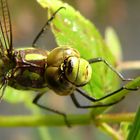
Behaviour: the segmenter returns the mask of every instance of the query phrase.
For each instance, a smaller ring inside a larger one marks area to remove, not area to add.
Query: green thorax
[[[9,79],[9,85],[15,88],[20,89],[27,89],[38,88],[42,88],[46,87],[45,78],[44,79],[45,68],[47,65],[47,57],[49,53],[50,52],[41,49],[31,48],[22,48],[14,50],[15,60],[15,65],[12,70],[11,73],[12,73],[12,77],[10,81]]]

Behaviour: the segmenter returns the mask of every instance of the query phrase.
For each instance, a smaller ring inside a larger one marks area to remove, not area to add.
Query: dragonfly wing
[[[8,57],[9,58],[11,58],[12,54],[13,47],[12,42],[12,29],[10,15],[8,6],[7,1],[8,0],[0,0],[0,54],[3,59],[5,57],[5,53]]]

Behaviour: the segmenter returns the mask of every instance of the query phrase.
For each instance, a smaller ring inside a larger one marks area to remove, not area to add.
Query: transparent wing
[[[1,58],[4,58],[6,54],[9,57],[7,58],[11,58],[12,56],[13,45],[12,44],[12,30],[10,16],[9,10],[7,2],[7,0],[0,0],[0,54]]]

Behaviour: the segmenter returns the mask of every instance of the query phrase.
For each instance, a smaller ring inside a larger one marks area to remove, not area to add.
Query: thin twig
[[[33,115],[29,116],[0,116],[0,127],[27,127],[44,126],[66,126],[66,125],[64,121],[63,117],[62,117],[58,115],[40,115],[34,116],[36,115]],[[113,123],[128,122],[132,122],[134,120],[135,114],[133,113],[124,113],[122,114],[107,114],[101,115],[91,118],[89,114],[84,114],[72,115],[68,115],[68,120],[72,126],[75,125],[88,125],[92,123],[90,122],[103,123]]]
[[[118,67],[116,68],[119,70],[130,70],[135,69],[137,69],[135,70],[140,69],[140,61],[138,60],[136,61],[128,61],[119,63]]]

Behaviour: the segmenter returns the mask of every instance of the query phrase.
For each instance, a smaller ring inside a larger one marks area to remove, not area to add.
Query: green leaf
[[[78,50],[83,58],[88,59],[99,57],[101,57],[105,59],[111,64],[115,67],[116,62],[115,58],[112,54],[109,48],[108,48],[100,34],[96,28],[90,21],[86,19],[77,11],[72,7],[66,3],[64,3],[58,0],[51,0],[53,1],[47,0],[38,0],[39,3],[44,7],[48,7],[50,12],[49,15],[51,16],[53,12],[54,12],[59,8],[63,6],[67,9],[62,9],[56,16],[52,23],[52,28],[54,35],[55,35],[58,46],[67,46],[75,48]],[[103,96],[105,92],[109,92],[113,89],[115,89],[118,84],[118,81],[115,74],[108,69],[103,63],[99,63],[101,64],[92,64],[93,73],[92,76],[91,81],[84,88],[88,93],[90,95],[95,97],[99,97]]]
[[[118,62],[119,63],[122,59],[122,51],[120,42],[118,37],[115,31],[112,27],[108,27],[107,29],[106,27],[105,34],[105,40],[110,50],[115,57]]]
[[[136,116],[134,122],[132,126],[132,128],[128,136],[127,140],[140,140],[140,106],[136,114]]]
[[[17,103],[29,101],[31,96],[34,91],[28,91],[22,90],[18,90],[8,86],[8,88],[7,86],[4,94],[4,98],[3,96],[4,100],[5,100],[12,103]]]
[[[132,123],[128,122],[122,122],[120,126],[121,132],[122,136],[123,134],[124,139],[127,139],[129,133],[131,128],[132,128]]]

